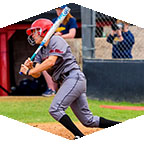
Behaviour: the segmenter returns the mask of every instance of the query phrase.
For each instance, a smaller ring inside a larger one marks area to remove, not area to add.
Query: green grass
[[[49,98],[39,97],[29,97],[27,98],[23,97],[17,98],[10,97],[12,98],[0,98],[0,115],[3,115],[25,123],[38,123],[51,122],[55,122],[55,121],[50,115],[48,112],[48,110],[52,101],[53,97]],[[144,106],[144,103],[136,103],[120,102],[104,101],[100,101],[96,100],[88,99],[89,107],[93,114],[114,120],[123,121],[127,120],[131,118],[135,118],[136,117],[144,114],[144,111],[140,111],[124,110],[114,110],[110,109],[100,108],[100,105],[114,105],[133,106]],[[69,107],[66,111],[67,114],[71,117],[73,121],[78,121],[78,120],[73,113]]]

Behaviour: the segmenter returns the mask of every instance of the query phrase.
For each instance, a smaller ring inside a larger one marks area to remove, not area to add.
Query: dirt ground
[[[73,134],[70,132],[64,127],[59,123],[57,122],[50,122],[48,123],[27,123],[30,125],[34,127],[36,127],[40,129],[51,133],[65,138],[71,140],[74,138]],[[6,101],[10,100],[13,101],[28,100],[26,101],[30,100],[33,100],[34,99],[33,95],[32,97],[28,96],[27,97],[25,96],[5,96],[7,97],[2,97],[1,96],[0,101]],[[87,135],[91,134],[100,130],[103,130],[100,128],[88,128],[84,126],[79,122],[77,122],[75,123],[78,128],[85,134],[83,135]],[[38,97],[38,96],[34,98],[37,99],[45,99],[42,97]]]
[[[54,123],[54,122],[52,123],[32,123],[28,124],[34,127],[36,127],[40,129],[51,133],[65,138],[71,140],[74,138],[73,134],[72,134],[65,128],[60,124],[58,123]],[[78,123],[75,123],[80,130],[85,134],[83,135],[87,135],[91,134],[100,130],[103,130],[100,128],[90,128],[84,127],[81,123],[77,122]]]

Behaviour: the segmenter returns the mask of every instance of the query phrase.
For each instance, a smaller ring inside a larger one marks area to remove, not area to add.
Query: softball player
[[[39,52],[35,58],[34,63],[36,63],[35,67],[33,67],[33,62],[28,58],[25,62],[25,63],[21,65],[20,72],[21,72],[26,75],[31,75],[31,76],[36,78],[40,76],[42,71],[47,70],[47,71],[52,77],[53,81],[54,81],[60,84],[60,87],[55,96],[50,107],[49,112],[54,119],[58,121],[71,132],[72,132],[75,137],[83,137],[84,135],[76,126],[71,120],[69,116],[65,113],[65,110],[70,106],[72,110],[77,117],[84,126],[89,127],[95,127],[106,128],[114,125],[119,123],[119,122],[108,120],[102,117],[97,116],[93,116],[92,112],[89,109],[86,94],[86,80],[85,75],[81,71],[79,66],[76,61],[75,57],[72,55],[70,46],[67,43],[62,37],[53,35],[44,45],[44,46]],[[27,31],[29,42],[32,43],[40,44],[46,34],[49,30],[52,25],[51,21],[47,19],[39,19],[35,21],[34,21],[30,28]]]

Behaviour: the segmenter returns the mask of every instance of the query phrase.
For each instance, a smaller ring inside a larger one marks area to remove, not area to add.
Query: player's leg
[[[111,120],[101,117],[100,116],[100,120],[99,127],[102,128],[107,128],[115,125],[121,123],[121,122]]]
[[[83,85],[83,82],[79,80],[79,76],[77,74],[77,76],[70,78],[69,78],[66,80],[65,81],[60,88],[57,93],[53,100],[53,101],[49,110],[49,113],[58,121],[70,131],[76,136],[83,137],[81,136],[85,136],[84,135],[76,126],[72,121],[69,116],[65,113],[65,111],[71,104],[74,101],[80,96],[83,90],[81,90],[81,86]],[[78,88],[79,90],[79,91],[77,90]]]
[[[72,109],[74,113],[83,125],[87,127],[96,127],[105,128],[116,125],[116,124],[120,123],[120,122],[109,120],[102,117],[94,116],[93,115],[91,111],[89,109],[86,95],[84,92],[80,97],[71,104],[71,109]]]
[[[75,137],[79,136],[77,137],[83,137],[84,135],[77,127],[72,121],[68,115],[66,114],[63,116],[62,117],[59,121],[61,124],[71,132],[72,132]]]

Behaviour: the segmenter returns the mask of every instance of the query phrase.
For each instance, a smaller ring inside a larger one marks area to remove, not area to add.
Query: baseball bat
[[[58,17],[56,21],[47,33],[46,35],[39,46],[30,59],[31,59],[31,62],[33,60],[39,51],[44,45],[47,41],[54,33],[62,22],[67,15],[70,11],[70,8],[69,7],[65,7],[59,17]],[[18,73],[22,75],[22,72],[20,72]]]

